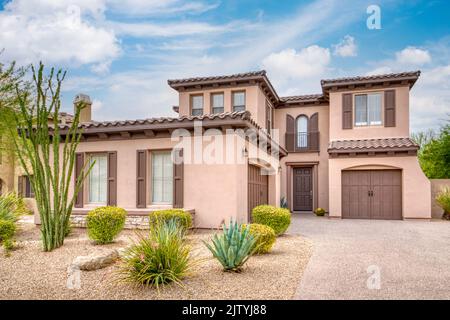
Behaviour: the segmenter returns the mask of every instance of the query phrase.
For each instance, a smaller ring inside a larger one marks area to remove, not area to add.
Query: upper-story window
[[[355,122],[355,126],[359,126],[382,125],[382,93],[371,93],[369,94],[361,94],[355,95],[355,116],[354,120]]]
[[[196,116],[202,115],[203,113],[203,95],[192,95],[191,98],[191,115]]]
[[[302,115],[297,118],[297,124],[296,122],[297,132],[297,148],[306,148],[308,145],[308,119],[306,116]]]
[[[238,92],[233,92],[232,95],[233,111],[244,111],[245,109],[245,91],[240,91]]]
[[[212,112],[213,114],[222,113],[224,112],[224,94],[222,93],[214,93],[212,94],[211,95],[211,100]]]

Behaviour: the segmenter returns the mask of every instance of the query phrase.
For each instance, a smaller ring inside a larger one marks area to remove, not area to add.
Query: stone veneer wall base
[[[147,216],[127,216],[126,219],[124,229],[149,229],[149,217]],[[86,215],[73,215],[72,213],[71,218],[71,223],[73,227],[82,228],[86,228]]]

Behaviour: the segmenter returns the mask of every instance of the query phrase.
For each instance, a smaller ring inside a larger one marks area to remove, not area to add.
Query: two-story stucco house
[[[94,167],[77,197],[73,215],[83,215],[96,206],[115,205],[125,208],[130,216],[145,216],[152,210],[170,207],[184,208],[195,213],[195,226],[203,228],[217,227],[231,218],[244,222],[249,221],[249,213],[254,206],[267,203],[279,207],[280,199],[285,198],[292,212],[311,212],[318,207],[326,208],[330,217],[343,218],[387,219],[430,218],[430,183],[420,169],[417,158],[417,146],[409,137],[409,93],[421,72],[410,72],[375,76],[322,80],[322,94],[279,97],[264,71],[232,75],[171,80],[167,83],[179,93],[179,105],[173,108],[180,117],[100,122],[91,120],[91,107],[82,110],[83,138],[77,150],[76,175],[86,162],[96,161]],[[204,155],[212,154],[228,161],[209,160]],[[82,100],[90,104],[89,96],[79,95],[75,102]],[[67,125],[60,124],[62,134],[69,129]],[[180,129],[183,134],[174,139]]]

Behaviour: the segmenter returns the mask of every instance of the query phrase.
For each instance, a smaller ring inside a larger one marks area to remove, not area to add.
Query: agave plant
[[[257,239],[249,233],[249,228],[245,228],[236,222],[230,221],[229,226],[223,225],[223,234],[213,236],[212,245],[204,241],[204,242],[207,247],[212,253],[215,258],[221,263],[225,271],[240,272],[242,267],[249,258],[250,258],[257,248],[255,245]]]

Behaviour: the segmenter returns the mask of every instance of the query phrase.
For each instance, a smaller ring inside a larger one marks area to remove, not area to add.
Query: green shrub
[[[16,231],[16,226],[14,222],[6,220],[0,220],[0,241],[6,241],[4,240],[12,239]]]
[[[326,212],[325,209],[318,207],[320,208],[316,208],[314,211],[314,213],[318,216],[324,216]]]
[[[254,236],[256,239],[255,247],[256,249],[255,253],[260,254],[268,253],[271,249],[276,240],[276,236],[274,231],[271,227],[260,224],[254,223],[252,224],[244,225],[245,228],[249,228],[250,234]]]
[[[170,220],[175,220],[178,224],[186,229],[192,227],[192,218],[190,213],[185,211],[181,209],[168,209],[166,210],[160,210],[152,212],[149,216],[149,222],[151,225],[160,222],[166,222]]]
[[[99,244],[104,244],[113,242],[114,239],[124,227],[126,217],[127,213],[124,209],[117,207],[106,206],[97,208],[89,212],[86,219],[88,235],[94,241]]]
[[[289,226],[291,221],[291,214],[289,210],[284,208],[277,208],[273,206],[267,205],[261,205],[256,207],[252,211],[252,218],[254,223],[266,225],[272,228],[275,232],[276,236],[283,234]]]
[[[219,235],[215,234],[212,240],[212,245],[204,241],[205,244],[217,260],[222,264],[224,271],[241,272],[242,267],[255,251],[256,238],[250,234],[249,229],[244,227],[236,222],[234,223],[231,221],[228,228],[224,223],[223,228],[223,233]]]
[[[450,220],[450,189],[449,187],[445,187],[436,195],[436,200],[438,204],[444,211],[443,218],[449,220]]]
[[[17,221],[21,215],[28,214],[31,212],[27,207],[22,197],[10,192],[0,196],[0,219],[3,220],[13,221]]]
[[[151,225],[151,227],[148,238],[141,236],[139,241],[127,249],[122,258],[122,263],[118,271],[121,280],[126,282],[143,285],[151,285],[157,287],[173,282],[179,284],[184,277],[190,274],[194,262],[190,257],[190,248],[187,244],[184,235],[185,229],[177,224],[174,220],[170,221]]]
[[[6,255],[8,256],[10,251],[13,249],[14,245],[13,237],[14,237],[16,231],[16,227],[15,222],[7,220],[0,220],[0,241],[2,244],[4,248]]]

